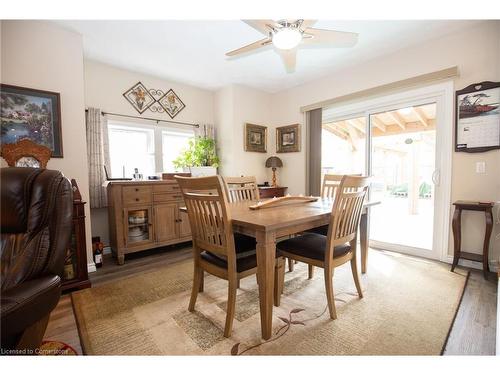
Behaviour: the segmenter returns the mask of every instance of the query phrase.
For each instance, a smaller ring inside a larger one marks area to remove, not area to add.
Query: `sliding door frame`
[[[449,263],[448,248],[450,233],[451,174],[452,170],[453,140],[454,86],[453,80],[407,90],[351,103],[341,103],[331,106],[324,110],[323,123],[343,120],[356,117],[366,117],[365,171],[370,175],[372,171],[372,162],[371,115],[410,106],[417,106],[436,102],[436,152],[435,169],[438,173],[438,182],[435,186],[434,221],[433,230],[433,243],[432,250],[427,254],[422,254],[422,249],[413,248],[404,246],[404,252],[411,255],[424,256],[434,259],[438,259]],[[390,250],[403,249],[402,245],[392,245],[384,247]],[[333,115],[327,114],[333,111]]]

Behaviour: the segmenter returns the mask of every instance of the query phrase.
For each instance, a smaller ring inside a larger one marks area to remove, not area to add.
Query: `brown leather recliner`
[[[40,346],[47,325],[50,313],[58,303],[61,292],[61,277],[63,269],[65,253],[70,239],[72,220],[72,190],[70,182],[58,171],[43,169],[10,167],[0,169],[1,197],[1,326],[1,347],[4,354],[10,349],[33,350]]]

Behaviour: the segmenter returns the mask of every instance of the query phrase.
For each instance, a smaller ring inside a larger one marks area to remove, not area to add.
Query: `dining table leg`
[[[257,248],[256,246],[257,264],[257,272],[259,291],[260,312],[261,322],[261,328],[262,338],[266,340],[271,338],[272,334],[273,295],[274,285],[274,277],[276,236],[274,232],[260,231],[256,233]]]
[[[366,273],[367,268],[368,248],[368,227],[367,223],[368,219],[368,210],[364,209],[360,218],[360,234],[361,256],[361,271],[363,274]]]

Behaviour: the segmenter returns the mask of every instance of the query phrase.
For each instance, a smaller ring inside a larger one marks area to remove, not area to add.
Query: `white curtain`
[[[196,136],[207,137],[212,139],[216,139],[215,129],[215,125],[204,124],[202,125],[201,125],[197,128],[195,128],[195,134]]]
[[[107,199],[106,188],[102,186],[106,179],[104,169],[105,164],[109,171],[109,151],[107,123],[103,118],[100,109],[94,108],[88,108],[86,116],[87,156],[88,154],[89,173],[90,208],[101,208],[107,206]]]

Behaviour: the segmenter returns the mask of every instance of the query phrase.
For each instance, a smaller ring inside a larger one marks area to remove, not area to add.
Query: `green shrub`
[[[186,150],[182,151],[180,155],[172,162],[176,168],[209,166],[218,167],[219,165],[219,159],[216,154],[216,143],[214,139],[206,137],[198,137],[189,140],[188,146]]]

